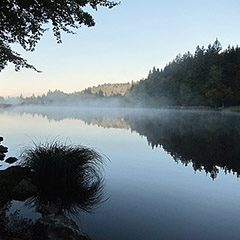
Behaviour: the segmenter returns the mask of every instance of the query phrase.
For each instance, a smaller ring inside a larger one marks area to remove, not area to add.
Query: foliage
[[[19,104],[55,104],[53,103],[60,104],[71,104],[75,103],[85,105],[89,105],[92,100],[94,106],[94,101],[100,103],[102,99],[102,105],[106,105],[108,101],[108,103],[113,103],[114,100],[121,100],[127,91],[131,87],[130,83],[117,83],[113,84],[107,84],[99,85],[95,87],[88,88],[82,91],[68,94],[58,90],[53,91],[49,90],[47,93],[40,96],[35,96],[34,94],[30,97],[25,97],[21,96],[17,98],[15,98],[15,102]],[[11,103],[11,98],[6,101]]]
[[[185,106],[215,106],[217,107],[227,105],[235,105],[240,103],[240,47],[230,47],[226,50],[222,52],[221,43],[217,40],[211,46],[211,44],[206,48],[197,46],[195,53],[193,55],[189,52],[183,55],[177,55],[177,57],[162,70],[156,69],[155,66],[151,72],[150,70],[148,77],[136,83],[130,88],[126,94],[127,100],[130,104],[148,107]]]
[[[90,27],[95,25],[94,18],[87,12],[83,9],[88,5],[93,9],[97,10],[98,6],[103,6],[109,8],[115,7],[118,3],[106,0],[69,0],[57,1],[47,0],[43,1],[37,0],[2,0],[0,6],[0,71],[4,69],[8,62],[12,62],[15,66],[15,69],[18,70],[22,67],[30,68],[36,70],[34,66],[28,64],[26,60],[22,58],[19,54],[12,50],[11,44],[16,43],[20,45],[25,51],[34,51],[37,44],[47,29],[46,25],[51,22],[53,34],[59,44],[61,41],[61,32],[72,33],[74,29],[77,29],[83,25]]]
[[[232,91],[231,88],[226,86],[222,81],[222,72],[221,68],[214,65],[213,65],[210,70],[209,74],[209,78],[205,85],[205,93],[209,100],[212,105],[216,105],[220,103],[218,102],[222,102],[222,107],[224,107],[224,100],[228,97],[232,95]]]
[[[93,206],[99,202],[102,196],[103,185],[102,168],[103,158],[95,150],[81,146],[72,146],[63,144],[56,142],[48,143],[36,145],[23,151],[21,159],[21,165],[30,168],[33,173],[33,183],[38,187],[38,191],[37,195],[31,198],[28,203],[31,205],[34,204],[37,208],[41,208],[41,206],[53,206],[59,210],[71,213],[75,213],[79,208],[89,212]]]
[[[217,40],[206,48],[197,46],[196,50],[194,54],[188,52],[183,55],[178,54],[173,61],[166,65],[164,69],[154,68],[149,72],[148,77],[137,82],[116,84],[105,84],[94,87],[90,87],[80,92],[76,92],[69,94],[56,90],[54,92],[50,91],[42,96],[34,96],[26,98],[21,97],[14,100],[21,104],[49,104],[53,103],[68,104],[76,103],[82,106],[96,106],[144,107],[159,108],[177,106],[191,107],[193,106],[222,108],[235,105],[240,105],[240,47],[230,47],[222,52],[221,43]],[[4,103],[12,104],[11,100]]]
[[[89,91],[90,88],[91,95],[92,94],[97,95],[102,94],[102,96],[108,97],[116,95],[124,96],[126,92],[130,87],[130,83],[117,83],[113,84],[107,83],[109,84],[104,84],[92,87],[87,89],[83,91],[83,93]]]

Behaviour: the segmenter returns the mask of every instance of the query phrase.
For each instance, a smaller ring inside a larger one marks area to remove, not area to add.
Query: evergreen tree
[[[157,71],[155,67],[150,71],[147,78],[135,83],[127,93],[128,100],[132,102],[136,102],[140,101],[144,103],[144,106],[159,107],[162,99],[172,105],[203,106],[220,106],[224,107],[225,103],[228,105],[240,104],[240,47],[230,48],[224,51],[222,51],[221,43],[216,39],[214,43],[206,48],[197,46],[194,55],[189,52],[182,55],[178,54],[174,60],[165,66],[164,70]]]
[[[215,66],[212,66],[209,74],[209,78],[205,86],[206,93],[205,91],[205,93],[209,100],[212,105],[217,106],[221,104],[223,109],[224,107],[224,103],[225,99],[233,94],[233,92],[231,88],[226,86],[222,81],[222,70],[220,67],[213,65]]]

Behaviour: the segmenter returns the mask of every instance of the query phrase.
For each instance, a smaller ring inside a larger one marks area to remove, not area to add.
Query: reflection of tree
[[[223,168],[226,173],[233,171],[240,175],[240,164],[239,160],[240,150],[239,146],[240,138],[240,116],[208,112],[195,112],[174,111],[152,116],[146,116],[143,118],[133,119],[129,118],[127,122],[131,127],[134,130],[147,137],[148,141],[152,148],[161,146],[170,154],[171,154],[176,162],[181,162],[186,165],[192,162],[194,170],[204,170],[214,178],[217,176],[218,171],[217,167]]]
[[[118,110],[110,109],[111,113],[109,116],[109,109],[104,110],[100,108],[93,108],[88,110],[85,108],[63,108],[57,107],[49,108],[45,107],[47,108],[27,108],[19,113],[22,114],[22,115],[27,112],[33,115],[38,115],[45,118],[45,117],[50,121],[61,121],[65,119],[76,119],[81,120],[88,125],[95,125],[107,128],[112,128],[129,129],[130,127],[124,120],[123,116]]]
[[[238,160],[240,152],[239,144],[240,140],[240,115],[221,112],[199,111],[164,110],[120,109],[82,109],[77,112],[75,108],[66,110],[55,108],[42,108],[39,112],[38,109],[31,109],[30,113],[35,114],[39,114],[51,120],[59,121],[68,118],[83,120],[87,124],[110,128],[121,128],[134,130],[140,134],[147,137],[149,145],[156,147],[162,147],[173,156],[176,162],[181,162],[186,165],[192,163],[194,170],[204,170],[208,173],[210,173],[213,178],[217,176],[218,171],[217,167],[223,168],[226,173],[232,171],[240,175],[240,164]]]

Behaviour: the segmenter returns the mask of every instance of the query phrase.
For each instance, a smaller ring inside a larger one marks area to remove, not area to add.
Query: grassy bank
[[[240,106],[230,106],[232,107],[228,107],[223,110],[227,111],[240,112]]]
[[[13,106],[10,104],[0,104],[0,108],[5,108]]]

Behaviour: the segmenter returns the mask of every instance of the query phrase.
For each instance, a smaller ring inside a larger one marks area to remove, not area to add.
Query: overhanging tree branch
[[[0,71],[4,69],[8,64],[10,62],[15,65],[15,69],[17,72],[21,68],[29,68],[39,72],[33,65],[28,64],[26,60],[21,57],[19,53],[12,51],[10,44],[13,43],[18,43],[25,51],[34,51],[37,43],[41,38],[46,30],[43,26],[45,24],[51,23],[53,33],[56,38],[57,43],[61,43],[61,32],[64,32],[73,34],[75,29],[79,28],[83,25],[90,27],[96,25],[92,15],[82,9],[88,5],[95,10],[100,6],[111,8],[119,4],[115,2],[106,0],[43,0],[1,0],[0,7]]]

